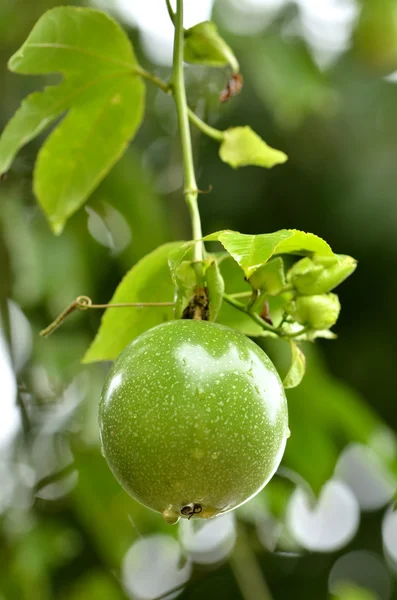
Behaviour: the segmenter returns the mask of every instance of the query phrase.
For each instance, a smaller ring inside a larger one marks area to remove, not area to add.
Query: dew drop
[[[162,515],[164,519],[167,524],[176,524],[180,520],[180,516],[172,506],[169,507],[169,508],[164,511],[163,511]]]

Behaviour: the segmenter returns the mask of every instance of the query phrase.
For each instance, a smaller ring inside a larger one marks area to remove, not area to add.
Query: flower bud
[[[319,330],[325,330],[331,328],[336,322],[339,316],[341,306],[337,294],[327,294],[308,296],[300,296],[290,305],[289,312],[294,319],[299,323],[312,329]]]
[[[352,274],[358,264],[351,256],[339,255],[329,257],[319,256],[315,256],[312,258],[306,257],[297,262],[290,270],[288,274],[288,280],[295,288],[300,295],[315,295],[328,293],[336,287]]]

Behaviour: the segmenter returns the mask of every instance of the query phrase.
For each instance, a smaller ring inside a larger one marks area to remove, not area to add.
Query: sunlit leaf
[[[306,362],[305,355],[295,342],[291,341],[290,343],[292,356],[291,365],[289,370],[283,382],[283,385],[285,389],[295,388],[300,384],[305,374]]]
[[[33,74],[83,72],[91,76],[99,71],[117,72],[135,67],[136,62],[131,45],[126,34],[118,24],[106,14],[93,9],[61,6],[48,11],[39,19],[21,48],[10,58],[8,65],[11,71],[23,74]]]
[[[219,153],[221,160],[235,168],[251,165],[270,168],[278,164],[281,164],[287,161],[287,155],[283,152],[275,149],[266,144],[249,126],[239,127],[229,129],[224,132],[223,140],[221,144]]]
[[[284,229],[271,234],[248,235],[228,230],[220,231],[206,237],[205,240],[210,241],[219,241],[236,261],[244,271],[247,278],[251,277],[254,272],[262,266],[274,255],[287,253],[302,255],[310,255],[316,253],[331,257],[333,253],[329,245],[319,237],[313,234],[295,230],[288,230]]]
[[[0,175],[8,170],[18,151],[26,144],[37,136],[67,109],[69,109],[75,98],[82,90],[88,87],[84,76],[81,80],[77,77],[65,81],[59,85],[45,88],[42,92],[33,93],[23,100],[20,107],[6,126],[0,139]]]
[[[219,34],[216,26],[213,22],[205,21],[185,31],[184,57],[186,62],[195,63],[216,67],[223,67],[229,64],[236,74],[239,70],[239,64],[232,50],[229,46]]]
[[[80,207],[121,156],[136,132],[143,117],[145,89],[141,80],[136,74],[138,65],[128,37],[118,24],[105,14],[91,9],[72,7],[58,7],[47,12],[40,18],[25,42],[9,61],[10,70],[23,74],[61,73],[65,80],[57,86],[47,88],[28,97],[6,127],[0,140],[0,173],[6,171],[20,148],[35,137],[68,109],[70,113],[52,133],[39,154],[35,169],[34,190],[55,234],[61,232],[67,219]]]
[[[63,121],[51,134],[39,152],[34,174],[34,191],[55,233],[60,233],[67,219],[82,205],[106,174],[122,155],[141,122],[143,115],[144,88],[140,80],[130,74],[95,87],[95,95],[76,104]]]
[[[147,307],[145,308],[108,308],[103,316],[100,328],[95,338],[83,359],[84,363],[115,359],[130,342],[140,334],[154,326],[173,318],[173,307]],[[183,242],[174,242],[159,247],[141,260],[129,271],[119,285],[110,303],[128,303],[173,301],[174,295],[174,286],[169,271],[168,260],[170,252],[178,248]]]

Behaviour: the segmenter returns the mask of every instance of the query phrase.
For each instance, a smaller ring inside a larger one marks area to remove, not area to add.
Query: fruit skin
[[[289,434],[287,405],[283,387],[275,368],[265,353],[247,337],[229,328],[207,321],[177,320],[160,325],[139,336],[123,351],[115,363],[105,383],[100,405],[99,422],[103,453],[116,478],[131,496],[148,507],[163,514],[167,522],[175,522],[181,517],[196,516],[206,518],[235,508],[259,492],[274,474],[281,460]]]

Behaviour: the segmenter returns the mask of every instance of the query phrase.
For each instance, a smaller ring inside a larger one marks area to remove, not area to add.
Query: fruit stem
[[[272,596],[269,589],[254,552],[251,547],[244,527],[240,525],[238,531],[238,536],[236,546],[230,559],[230,563],[236,580],[244,600],[272,600]]]
[[[186,201],[189,208],[193,233],[193,239],[197,242],[194,247],[193,256],[193,261],[202,261],[204,252],[202,237],[202,232],[200,215],[198,207],[198,192],[195,174],[193,156],[191,135],[189,123],[189,119],[183,68],[184,48],[183,7],[183,0],[177,0],[177,6],[174,21],[175,28],[172,84],[177,113],[181,142],[184,173],[184,192]]]

